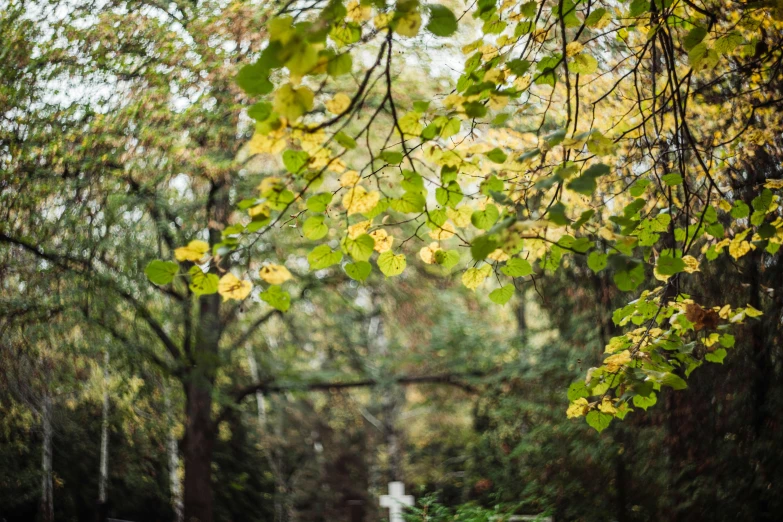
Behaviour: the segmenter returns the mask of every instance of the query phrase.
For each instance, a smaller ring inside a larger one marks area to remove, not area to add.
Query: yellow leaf
[[[255,218],[259,216],[264,216],[264,218],[268,218],[271,214],[271,209],[268,203],[263,203],[252,207],[248,209],[248,213],[251,218]]]
[[[375,241],[374,250],[381,253],[391,249],[394,241],[394,237],[390,235],[383,229],[379,229],[374,231],[369,234]]]
[[[271,191],[277,188],[281,188],[282,179],[275,177],[268,177],[263,179],[257,188],[262,195],[265,195]]]
[[[447,208],[446,211],[448,218],[452,220],[457,227],[465,227],[471,224],[471,217],[473,212],[472,208],[466,205],[464,205],[455,209]]]
[[[347,228],[347,234],[350,239],[355,239],[360,236],[364,234],[368,231],[371,226],[371,221],[367,220],[353,224]]]
[[[602,401],[598,408],[601,412],[612,414],[617,413],[617,410],[612,403],[612,400],[608,397],[603,397]]]
[[[631,362],[631,356],[629,350],[625,350],[617,354],[611,356],[604,360],[604,364],[609,372],[614,372],[618,371],[621,367]]]
[[[718,343],[719,337],[720,337],[718,333],[711,333],[710,335],[703,340],[703,342],[706,347],[710,347],[716,343],[717,341]]]
[[[461,279],[464,286],[474,291],[488,276],[487,270],[482,268],[480,269],[473,267],[466,270]],[[488,267],[490,265],[484,265]],[[491,273],[491,266],[490,271]]]
[[[751,244],[747,241],[743,240],[745,234],[741,234],[736,237],[730,242],[729,247],[729,254],[736,260],[742,257],[748,253],[751,249]]]
[[[719,311],[719,317],[725,320],[728,320],[731,314],[731,308],[729,304],[725,304]]]
[[[394,29],[396,33],[402,36],[413,37],[417,35],[419,31],[422,22],[421,15],[417,10],[411,10],[399,18]]]
[[[766,188],[773,189],[783,189],[783,179],[771,179],[766,181],[764,185]]]
[[[688,273],[692,273],[698,271],[700,271],[699,266],[699,261],[694,257],[690,255],[686,255],[681,258],[685,265],[684,271]]]
[[[747,305],[745,310],[746,316],[754,318],[763,315],[763,312],[757,309],[750,305]]]
[[[566,413],[568,418],[574,418],[584,416],[589,410],[589,404],[586,398],[580,398],[570,403]]]
[[[455,232],[455,228],[453,224],[448,221],[441,226],[434,229],[429,232],[429,236],[433,239],[438,240],[445,240],[451,238]]]
[[[394,15],[393,11],[388,13],[380,13],[374,17],[373,21],[374,27],[379,31],[387,28],[392,19]]]
[[[273,106],[275,111],[289,120],[294,121],[306,113],[312,110],[314,94],[312,90],[305,86],[296,88],[289,83],[279,87],[275,94],[273,101]]]
[[[419,251],[419,255],[423,262],[427,264],[433,264],[435,261],[435,253],[440,250],[442,250],[437,242],[433,242],[428,246],[424,247]]]
[[[195,262],[200,260],[209,250],[209,244],[206,242],[198,240],[190,241],[187,246],[175,249],[175,257],[177,261],[190,261]]]
[[[280,133],[273,133],[269,135],[266,135],[256,132],[248,143],[247,147],[250,154],[276,154],[281,152],[286,146],[286,141],[277,135]]]
[[[500,262],[507,261],[511,257],[501,249],[496,249],[487,256],[489,259]]]
[[[668,275],[664,275],[659,273],[657,265],[654,269],[653,273],[655,278],[656,279],[660,281],[666,282],[671,277]]]
[[[350,21],[360,22],[369,20],[371,16],[372,10],[369,6],[362,6],[358,0],[353,0],[346,5],[347,13],[346,19]]]
[[[361,186],[358,185],[347,191],[342,200],[343,206],[346,208],[348,215],[359,213],[366,213],[370,211],[377,205],[380,200],[380,194],[376,191],[368,192]]]
[[[570,57],[581,53],[585,46],[579,42],[574,41],[567,44],[566,49],[566,56]]]
[[[346,111],[350,105],[351,101],[350,97],[343,93],[338,93],[329,101],[325,102],[325,106],[331,113],[336,114],[340,114]]]
[[[285,266],[274,264],[270,264],[262,267],[259,273],[260,277],[269,284],[279,285],[292,278],[291,274]]]
[[[353,170],[351,170],[344,173],[340,178],[340,185],[345,188],[352,187],[358,183],[360,179],[359,173]]]
[[[224,301],[231,299],[242,300],[246,298],[250,293],[252,289],[252,283],[247,280],[240,280],[231,273],[227,273],[219,280],[218,287],[218,293],[223,297]]]
[[[718,204],[718,207],[724,211],[725,212],[730,212],[732,208],[732,207],[731,203],[727,201],[722,199]]]

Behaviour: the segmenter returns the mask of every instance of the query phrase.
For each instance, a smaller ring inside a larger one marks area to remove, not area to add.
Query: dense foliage
[[[782,10],[774,3],[699,0],[436,2],[366,0],[301,2],[109,0],[14,0],[0,7],[0,456],[0,519],[82,520],[110,516],[135,520],[377,520],[386,515],[377,503],[389,480],[403,480],[420,500],[411,520],[487,520],[510,513],[553,515],[557,520],[774,520],[781,504],[781,332],[783,273],[778,251],[783,238]]]

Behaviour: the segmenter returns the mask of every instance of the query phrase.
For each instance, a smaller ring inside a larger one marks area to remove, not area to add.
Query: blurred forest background
[[[713,262],[711,284],[690,290],[704,297],[732,294],[774,319],[744,326],[725,365],[710,365],[693,374],[687,391],[661,394],[649,412],[637,412],[600,434],[565,415],[568,385],[600,362],[604,345],[614,334],[611,312],[626,302],[606,273],[593,274],[579,258],[519,291],[509,305],[500,308],[422,263],[411,267],[395,284],[360,285],[337,270],[308,274],[300,229],[288,226],[257,245],[257,252],[288,252],[288,267],[302,284],[284,316],[256,298],[242,305],[221,305],[219,349],[198,364],[214,367],[213,413],[217,434],[210,466],[216,521],[374,521],[388,516],[378,503],[390,480],[401,480],[429,512],[415,520],[489,520],[493,513],[548,514],[559,520],[777,520],[783,511],[781,318],[783,293],[766,297],[765,288],[783,288],[783,269],[778,260],[760,268],[757,252],[735,264]],[[179,302],[142,276],[147,262],[215,220],[225,222],[227,204],[240,199],[216,173],[229,173],[232,187],[257,185],[263,173],[281,167],[268,159],[233,162],[252,133],[245,96],[233,81],[238,67],[260,48],[269,6],[260,1],[172,0],[44,1],[6,0],[0,4],[0,466],[0,521],[85,521],[109,517],[139,521],[176,521],[182,514],[182,461],[186,383],[172,353],[191,342],[182,318],[191,317],[192,301]],[[411,96],[425,97],[438,83],[438,70],[426,81],[413,70],[403,80]],[[753,284],[739,285],[719,274],[733,270],[751,272]],[[261,379],[275,383],[258,393],[245,387]]]

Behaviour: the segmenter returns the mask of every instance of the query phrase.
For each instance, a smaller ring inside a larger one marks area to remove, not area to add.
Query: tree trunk
[[[96,519],[100,522],[106,519],[108,515],[107,507],[108,469],[109,427],[109,366],[110,356],[107,349],[104,358],[104,370],[102,412],[101,435],[101,445],[99,471],[99,481],[98,504],[96,512]]]
[[[174,422],[173,409],[171,403],[170,393],[166,382],[163,383],[164,398],[167,415],[170,422],[167,438],[167,446],[171,503],[174,511],[174,522],[184,522],[184,512],[182,492],[182,488],[179,475],[180,467],[179,450],[174,428]]]
[[[211,479],[211,467],[216,434],[216,427],[212,419],[212,407],[214,382],[218,364],[218,345],[221,333],[221,328],[219,312],[220,297],[217,293],[200,297],[199,323],[193,358],[193,364],[185,377],[184,383],[186,399],[186,422],[183,453],[185,474],[184,485],[184,514],[186,522],[213,522],[213,499]]]
[[[51,397],[46,393],[43,398],[42,404],[41,415],[43,436],[42,447],[42,489],[40,509],[40,518],[41,522],[54,522],[53,490],[52,467],[52,427],[51,423],[52,405]]]
[[[195,340],[189,366],[183,376],[183,381],[186,403],[186,422],[183,448],[184,464],[184,516],[186,522],[213,522],[213,496],[211,478],[212,461],[217,428],[212,418],[213,395],[215,379],[220,363],[218,350],[223,328],[220,312],[221,296],[217,293],[200,296]],[[229,194],[224,179],[213,184],[207,204],[207,215],[209,226],[209,244],[214,245],[221,241],[222,233],[218,227],[223,223],[227,223],[230,210]],[[220,267],[226,270],[231,268],[227,258]],[[214,263],[209,272],[218,275],[218,270]]]
[[[260,375],[255,355],[251,346],[247,343],[246,348],[246,354],[251,377],[254,382],[260,382]],[[263,392],[257,390],[256,395],[258,424],[260,431],[266,425],[266,410]]]
[[[215,432],[211,417],[212,395],[212,388],[206,386],[202,379],[195,379],[185,385],[187,419],[184,442],[184,517],[187,522],[213,522],[213,500],[211,480],[211,468],[215,437]]]

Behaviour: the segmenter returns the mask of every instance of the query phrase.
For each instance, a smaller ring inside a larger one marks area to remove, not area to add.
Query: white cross
[[[414,497],[410,495],[404,495],[404,483],[396,481],[388,484],[389,494],[380,496],[380,506],[389,509],[389,522],[404,522],[402,515],[403,510],[403,506],[410,506],[414,505]]]

